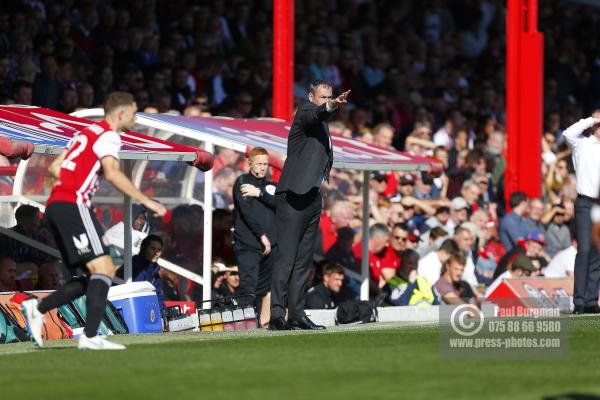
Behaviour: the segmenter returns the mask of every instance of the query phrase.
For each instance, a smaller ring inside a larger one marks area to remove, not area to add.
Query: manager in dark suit
[[[333,154],[330,135],[326,121],[339,106],[347,102],[348,91],[334,99],[332,95],[332,87],[325,81],[318,80],[311,83],[309,89],[308,102],[298,108],[288,136],[287,156],[276,192],[276,225],[279,247],[273,272],[271,302],[271,318],[269,324],[270,330],[311,329],[324,329],[324,327],[316,325],[304,313],[305,298],[305,288],[314,251],[321,213],[322,199],[319,190],[322,183],[328,179],[333,162]],[[288,309],[288,321],[284,320],[286,308]]]

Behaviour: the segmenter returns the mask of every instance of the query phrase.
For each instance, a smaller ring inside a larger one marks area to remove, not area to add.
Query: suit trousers
[[[270,253],[265,256],[262,251],[239,243],[235,243],[234,248],[239,271],[240,283],[237,293],[238,296],[250,295],[255,296],[258,304],[262,298],[269,292],[271,286],[272,274],[272,268],[275,260],[277,249],[277,245],[273,246]],[[239,299],[244,302],[248,299]]]
[[[591,231],[592,227],[591,216],[591,209],[595,201],[594,199],[584,196],[578,195],[575,204],[575,212],[577,239],[578,248],[575,261],[574,278],[574,306],[593,306],[598,304],[598,299],[600,287],[600,255],[591,242]]]
[[[322,199],[319,190],[315,187],[305,194],[299,195],[288,191],[276,195],[276,226],[278,238],[278,250],[273,272],[271,294],[271,319],[285,317],[285,311],[287,306],[289,319],[297,319],[306,315],[304,311],[306,283],[308,278],[314,253],[322,206]]]

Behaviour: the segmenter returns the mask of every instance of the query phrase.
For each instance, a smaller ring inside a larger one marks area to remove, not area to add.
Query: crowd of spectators
[[[437,178],[424,173],[375,172],[370,176],[369,257],[372,295],[388,291],[390,304],[398,301],[398,278],[430,300],[425,284],[436,287],[436,297],[480,300],[498,276],[544,275],[571,276],[576,245],[573,234],[575,181],[570,153],[562,137],[562,130],[600,106],[599,9],[564,1],[540,2],[540,29],[545,35],[544,119],[541,197],[531,199],[522,193],[505,193],[503,180],[506,167],[505,94],[505,2],[497,0],[400,1],[382,0],[296,1],[295,77],[294,94],[296,103],[305,100],[308,83],[315,78],[330,81],[335,91],[351,89],[350,104],[338,111],[328,125],[331,132],[383,147],[436,157],[444,162],[444,172]],[[99,105],[108,92],[117,89],[134,93],[141,111],[240,117],[271,117],[272,1],[255,0],[167,1],[7,1],[0,6],[0,103],[34,104],[66,112]],[[357,295],[356,273],[360,272],[362,216],[362,173],[334,169],[329,183],[324,186],[325,200],[321,222],[321,237],[315,257],[315,285],[338,272],[326,263],[335,262],[345,267],[344,285],[332,298]],[[235,293],[235,259],[231,245],[233,183],[244,167],[243,156],[228,149],[216,150],[213,238],[213,253],[227,268],[215,268],[215,292]],[[202,259],[202,208],[196,204],[176,207],[166,220],[151,223],[151,232],[160,235],[163,255],[197,271]],[[182,278],[165,273],[162,279],[190,298],[197,290]]]

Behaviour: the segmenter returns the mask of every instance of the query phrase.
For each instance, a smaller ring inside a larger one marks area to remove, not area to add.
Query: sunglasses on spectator
[[[398,240],[404,242],[406,242],[408,239],[408,237],[404,237],[395,235],[393,235],[393,239]]]

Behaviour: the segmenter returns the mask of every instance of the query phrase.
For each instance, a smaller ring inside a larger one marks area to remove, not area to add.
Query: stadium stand
[[[466,256],[466,272],[472,265],[471,290],[481,297],[508,249],[500,241],[500,230],[508,217],[503,181],[506,166],[504,87],[505,83],[504,2],[496,0],[337,1],[296,1],[296,25],[295,104],[305,100],[307,83],[316,78],[331,82],[335,90],[352,89],[351,103],[330,122],[330,132],[420,155],[436,155],[446,166],[440,178],[425,174],[373,173],[370,180],[371,224],[384,224],[393,232],[378,257],[396,270],[403,251],[416,249],[421,258],[438,249],[443,240],[451,237]],[[0,104],[31,104],[68,112],[98,106],[113,89],[134,92],[140,110],[187,115],[217,115],[249,118],[271,116],[272,3],[268,1],[221,0],[201,1],[144,1],[54,2],[4,0],[0,6]],[[540,25],[545,34],[545,78],[542,201],[531,199],[521,214],[530,235],[516,244],[533,262],[539,276],[553,256],[572,246],[573,207],[575,180],[570,153],[560,131],[600,106],[600,63],[597,51],[579,38],[597,37],[599,10],[556,1],[540,4]],[[327,200],[321,224],[323,238],[314,258],[316,263],[331,255],[330,248],[336,248],[334,259],[351,270],[358,260],[348,259],[352,245],[361,239],[361,174],[334,170],[330,182],[324,188]],[[168,259],[184,258],[189,269],[201,272],[201,212],[197,205],[178,208],[165,221],[149,221],[150,231],[163,237],[163,253]],[[245,168],[242,154],[218,148],[214,171],[216,184],[213,256],[231,263],[232,259],[231,236],[231,183]],[[108,228],[123,218],[116,210],[103,210],[101,218]],[[20,262],[44,262],[37,259],[21,260],[26,251],[13,252],[8,243],[3,250]],[[347,278],[343,292],[357,294],[358,287]],[[40,236],[52,244],[42,223],[31,236]],[[378,275],[371,285],[375,295],[383,284]],[[10,188],[9,177],[2,177],[2,187]],[[530,252],[532,240],[542,248]],[[0,160],[0,165],[10,165],[10,160]]]

